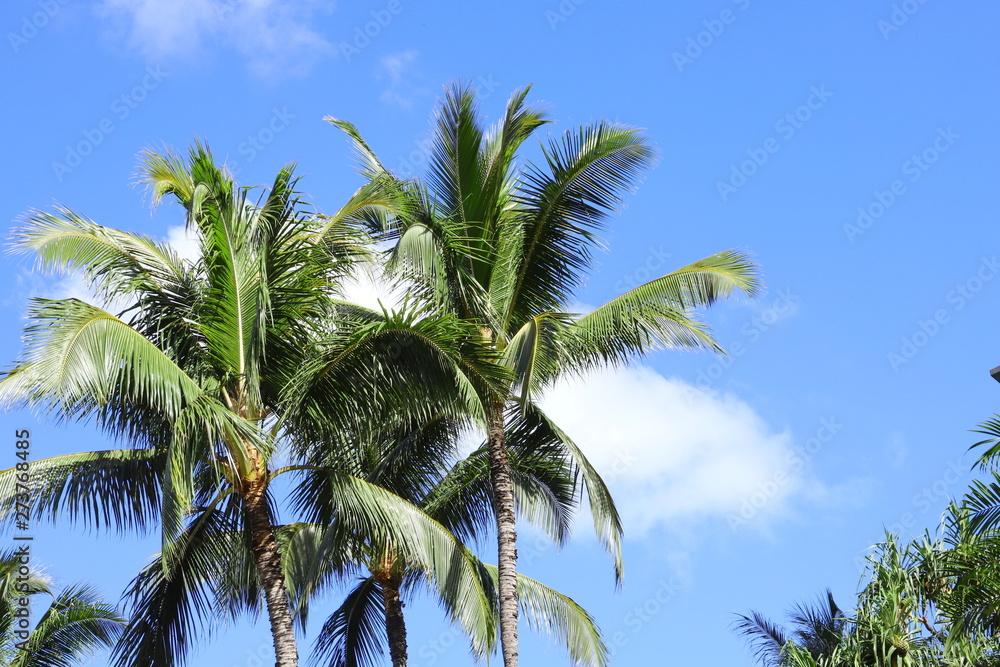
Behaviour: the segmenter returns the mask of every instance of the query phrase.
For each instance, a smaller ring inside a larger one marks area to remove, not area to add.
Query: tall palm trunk
[[[276,658],[275,667],[297,667],[298,661],[295,634],[281,564],[281,559],[274,533],[274,529],[266,496],[266,475],[245,484],[243,493],[244,511],[251,538],[251,548],[264,591]]]
[[[498,403],[491,406],[488,427],[488,454],[495,515],[497,524],[498,556],[498,593],[502,653],[505,667],[518,667],[518,602],[516,586],[516,562],[517,558],[515,516],[512,474],[505,443],[503,405]]]
[[[402,576],[383,571],[375,574],[375,578],[381,587],[384,605],[386,631],[389,645],[391,659],[393,667],[405,667],[407,663],[407,646],[406,629],[403,614],[403,603],[400,597],[400,589],[402,582]]]

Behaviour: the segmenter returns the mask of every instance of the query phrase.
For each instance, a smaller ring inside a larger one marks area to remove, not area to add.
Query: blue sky
[[[559,552],[525,528],[520,549],[522,570],[572,596],[594,613],[615,649],[614,665],[677,662],[750,665],[748,654],[729,628],[734,613],[756,608],[777,617],[794,601],[811,598],[828,586],[849,606],[860,575],[858,563],[887,526],[915,535],[936,524],[949,496],[961,493],[972,477],[971,427],[992,415],[1000,389],[987,373],[1000,359],[993,326],[1000,296],[1000,250],[992,232],[996,217],[998,7],[974,0],[866,0],[854,3],[731,1],[615,4],[593,0],[443,3],[391,0],[339,4],[322,0],[107,0],[97,2],[15,1],[3,6],[3,187],[0,216],[12,225],[26,209],[62,203],[100,222],[182,242],[180,211],[167,205],[152,215],[142,190],[132,185],[138,151],[153,146],[183,147],[203,136],[246,185],[266,183],[284,162],[298,161],[303,187],[321,210],[332,211],[359,185],[344,138],[321,118],[331,115],[354,121],[389,166],[407,175],[421,173],[432,110],[444,84],[460,79],[476,83],[487,117],[494,120],[511,90],[532,83],[531,99],[548,103],[555,133],[603,117],[643,127],[662,155],[606,234],[610,249],[578,298],[582,307],[600,303],[632,285],[728,247],[749,249],[761,264],[768,290],[758,301],[723,304],[706,315],[731,358],[672,352],[656,354],[643,366],[556,387],[546,400],[550,410],[608,476],[626,520],[626,581],[616,594],[612,569],[582,521],[571,545]],[[38,526],[35,555],[58,581],[90,580],[115,599],[157,543]],[[26,260],[7,256],[2,265],[0,359],[16,358],[27,297],[78,294],[78,280],[35,275]],[[464,644],[427,599],[408,605],[411,665],[469,665]],[[13,430],[32,428],[34,457],[109,446],[91,426],[41,424],[31,413],[0,416],[13,455]],[[246,621],[218,632],[191,665],[267,665],[265,624]],[[560,649],[525,630],[522,665],[566,664]]]

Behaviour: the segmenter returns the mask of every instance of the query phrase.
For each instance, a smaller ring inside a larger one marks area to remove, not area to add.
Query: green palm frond
[[[577,490],[575,470],[561,447],[540,446],[530,442],[527,449],[519,441],[510,444],[508,453],[511,466],[516,510],[521,516],[546,533],[560,546],[568,536],[577,503]],[[456,463],[424,498],[423,509],[465,542],[470,543],[479,540],[494,527],[488,456],[485,446],[471,453],[468,457]]]
[[[733,626],[737,633],[744,637],[749,646],[754,659],[764,667],[776,667],[783,664],[783,659],[789,640],[783,628],[759,612],[751,611],[749,615],[738,614]]]
[[[386,424],[422,422],[441,416],[485,421],[480,395],[507,382],[505,370],[493,361],[496,353],[478,344],[478,328],[451,316],[425,316],[421,310],[412,308],[406,311],[386,312],[381,320],[346,322],[334,333],[320,341],[314,354],[303,360],[296,376],[287,385],[283,396],[289,408],[288,422],[303,443],[328,443],[342,439],[344,433],[355,433],[366,424],[376,432],[383,430]]]
[[[377,178],[387,173],[387,171],[378,157],[361,135],[357,128],[350,122],[330,116],[323,119],[342,130],[348,137],[357,161],[359,173],[371,179]]]
[[[112,606],[102,602],[95,589],[85,585],[77,585],[62,591],[45,611],[33,629],[24,650],[18,652],[10,667],[70,667],[97,650],[111,647],[121,635],[125,622]]]
[[[518,574],[517,583],[519,607],[531,627],[552,637],[565,647],[573,664],[591,667],[603,667],[611,662],[609,652],[594,618],[574,600],[526,576]],[[497,575],[496,566],[483,565],[495,582]]]
[[[159,519],[160,491],[166,458],[162,450],[138,449],[102,451],[67,455],[37,460],[31,463],[31,509],[35,519],[56,523],[64,519],[74,523],[80,522],[91,528],[128,532],[144,532]],[[14,519],[17,493],[24,490],[18,488],[19,472],[15,467],[0,472],[0,521],[10,522]]]
[[[608,489],[600,475],[577,445],[535,404],[530,404],[521,409],[508,410],[507,425],[507,438],[511,447],[520,447],[527,451],[550,447],[558,447],[579,476],[581,483],[580,490],[586,492],[596,536],[612,557],[615,569],[616,583],[621,584],[623,573],[622,548],[623,528],[619,514]]]
[[[189,652],[199,639],[211,633],[214,624],[206,623],[215,607],[212,586],[231,558],[232,536],[240,530],[230,511],[224,511],[213,505],[195,514],[178,538],[169,556],[159,555],[138,574],[126,593],[130,608],[130,620],[112,657],[116,666],[149,665],[168,667],[183,665]]]
[[[722,352],[706,326],[695,317],[692,311],[709,306],[737,291],[752,297],[760,290],[756,267],[744,254],[734,251],[726,251],[704,259],[640,286],[612,300],[577,320],[571,330],[573,335],[568,337],[564,364],[576,371],[601,364],[620,364],[627,363],[653,350],[667,348],[701,348]]]
[[[422,506],[425,512],[443,525],[465,543],[471,544],[480,539],[495,526],[487,453],[484,448],[480,448],[465,458],[455,463],[423,499]]]
[[[470,638],[476,651],[482,654],[495,638],[495,628],[487,595],[483,589],[476,559],[448,530],[412,504],[380,487],[355,477],[332,470],[306,470],[292,495],[292,508],[308,522],[325,525],[335,525],[340,533],[364,542],[355,546],[355,551],[381,553],[388,549],[399,553],[405,561],[425,572],[436,594],[445,601],[452,619]]]
[[[313,649],[313,662],[331,667],[374,667],[384,652],[384,628],[385,618],[381,589],[372,576],[362,580],[350,591],[341,605],[327,620],[320,631]]]
[[[503,364],[512,370],[515,379],[514,390],[522,404],[526,404],[538,395],[540,391],[557,378],[562,368],[559,361],[569,356],[564,350],[566,346],[566,340],[573,328],[567,316],[550,313],[543,313],[527,321],[512,337],[504,350]]]
[[[979,425],[979,427],[972,431],[989,437],[974,444],[969,448],[970,450],[979,447],[986,447],[985,451],[981,455],[977,462],[980,467],[985,468],[994,465],[998,454],[1000,454],[1000,415],[995,415],[993,418]]]
[[[978,533],[997,530],[1000,526],[1000,471],[991,471],[991,481],[973,480],[963,500],[963,507],[969,511],[969,517],[970,529]]]
[[[120,299],[124,296],[153,292],[161,295],[186,291],[191,278],[188,269],[170,246],[143,235],[133,234],[100,225],[64,207],[57,207],[54,213],[34,211],[27,216],[23,226],[15,230],[12,240],[12,248],[17,252],[35,252],[39,269],[58,272],[80,271],[90,284],[104,299]]]
[[[523,322],[541,312],[558,311],[561,305],[570,301],[574,290],[581,285],[583,271],[591,265],[593,248],[601,246],[596,232],[600,230],[607,215],[619,206],[622,193],[630,188],[638,176],[655,162],[655,152],[637,129],[604,121],[579,128],[576,133],[566,132],[543,149],[548,170],[531,166],[524,172],[517,196],[522,209],[524,233],[520,264],[503,321],[513,324]]]

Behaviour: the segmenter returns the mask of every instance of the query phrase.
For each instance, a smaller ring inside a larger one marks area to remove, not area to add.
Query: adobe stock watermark
[[[295,119],[294,115],[288,112],[287,107],[273,108],[269,120],[255,132],[247,136],[237,147],[237,153],[245,158],[242,162],[238,160],[227,161],[226,166],[234,176],[238,176],[242,166],[251,162],[270,144],[274,142],[277,135],[284,131],[289,126],[291,121]]]
[[[146,73],[139,84],[117,97],[111,102],[109,110],[111,115],[102,118],[95,127],[82,130],[83,139],[74,144],[65,146],[65,155],[62,161],[53,161],[51,166],[54,174],[59,182],[81,165],[86,158],[117,128],[116,121],[121,122],[129,118],[139,106],[170,74],[161,70],[160,65],[151,65],[146,67]]]
[[[434,638],[424,642],[416,652],[421,661],[419,665],[435,665],[441,657],[445,655],[454,646],[462,641],[463,636],[456,630],[450,628],[441,632]]]
[[[625,275],[614,284],[614,290],[618,293],[628,291],[662,276],[659,270],[666,265],[666,260],[671,257],[671,253],[666,251],[662,245],[655,247],[649,246],[646,259],[633,271]]]
[[[342,40],[338,45],[338,50],[348,63],[365,49],[376,39],[381,35],[382,31],[390,25],[396,16],[400,14],[404,8],[401,0],[389,0],[383,8],[370,10],[371,19],[362,25],[355,26],[353,36],[350,42]]]
[[[734,23],[739,15],[735,10],[727,8],[722,10],[717,17],[702,21],[703,30],[687,38],[686,45],[683,51],[674,51],[671,56],[679,73],[683,73],[685,68],[694,63],[706,50],[716,43],[717,39],[724,33],[728,26]],[[739,11],[744,11],[751,5],[751,0],[730,0],[738,7]]]
[[[67,4],[69,0],[39,0],[36,4],[40,11],[33,12],[30,16],[26,15],[22,17],[20,29],[16,32],[11,31],[7,33],[7,39],[14,53],[18,54],[23,46],[28,44],[57,15],[62,7]]]
[[[884,530],[888,533],[901,537],[907,536],[912,537],[920,535],[927,527],[925,521],[919,520],[936,507],[943,510],[943,505],[953,498],[952,490],[957,486],[964,488],[967,484],[966,478],[969,473],[967,467],[963,466],[960,460],[955,459],[947,462],[945,470],[940,477],[931,483],[924,486],[911,498],[910,504],[913,509],[903,512],[896,521],[884,525]],[[854,562],[859,572],[864,572],[869,563],[870,548],[855,555]]]
[[[709,389],[732,367],[736,360],[746,354],[748,347],[754,344],[780,320],[794,312],[795,308],[801,303],[801,299],[786,289],[777,289],[775,297],[768,306],[741,326],[740,331],[742,338],[734,341],[724,347],[729,354],[725,356],[716,356],[714,360],[704,368],[698,371],[695,382],[695,389],[704,391]]]
[[[683,590],[680,584],[672,577],[656,581],[656,587],[649,596],[642,603],[635,606],[623,616],[621,623],[629,632],[618,630],[607,637],[608,648],[612,656],[618,650],[627,645],[633,637],[637,635]]]
[[[256,649],[248,649],[246,652],[246,659],[238,663],[233,663],[231,667],[264,667],[274,661],[274,651],[272,641],[262,642]]]
[[[884,40],[887,42],[891,34],[901,29],[921,8],[928,0],[904,0],[901,3],[892,5],[892,11],[888,19],[880,19],[876,25],[882,35]]]
[[[247,0],[216,0],[213,4],[216,14],[219,19],[225,19],[236,10],[239,5],[244,4]]]
[[[572,15],[576,12],[578,7],[586,2],[586,0],[562,0],[555,10],[546,10],[545,17],[549,23],[550,29],[554,31],[558,28],[559,24],[565,22]]]
[[[873,198],[868,204],[857,208],[857,217],[854,223],[844,223],[843,229],[849,242],[854,243],[857,238],[866,232],[908,191],[906,183],[901,178],[892,181],[886,190],[877,190],[873,192]],[[936,137],[926,148],[907,159],[901,166],[902,174],[907,177],[910,183],[916,183],[939,160],[942,155],[950,150],[961,136],[953,131],[950,125],[946,128],[938,128]]]
[[[1000,262],[995,254],[990,257],[982,257],[978,269],[967,279],[957,284],[946,295],[945,300],[949,307],[938,308],[927,320],[919,319],[914,330],[911,334],[902,337],[898,348],[887,353],[887,360],[894,373],[914,359],[921,350],[927,346],[932,339],[938,335],[943,327],[950,322],[953,314],[961,311],[1000,271]]]
[[[794,475],[802,470],[809,461],[813,458],[843,429],[843,425],[834,417],[820,419],[820,426],[813,436],[787,454],[784,467],[774,472],[771,478],[757,484],[757,489],[742,500],[738,512],[730,512],[727,516],[727,524],[734,533],[754,519],[763,508],[787,485],[794,479]]]
[[[408,154],[400,154],[397,158],[397,166],[393,171],[398,176],[404,178],[410,178],[417,175],[429,162],[433,143],[431,139],[418,140],[414,139],[413,144],[414,148]],[[477,76],[474,83],[478,93],[477,100],[482,101],[489,99],[502,83],[495,80],[493,74]]]
[[[763,141],[761,146],[745,150],[748,158],[740,163],[731,165],[729,178],[725,181],[719,180],[716,184],[717,190],[723,202],[728,201],[729,197],[741,188],[769,161],[770,157],[778,152],[782,146],[781,141],[788,141],[813,118],[814,114],[823,107],[834,94],[827,89],[825,84],[810,87],[810,93],[805,102],[781,117],[775,122],[774,127],[780,138],[770,137]]]

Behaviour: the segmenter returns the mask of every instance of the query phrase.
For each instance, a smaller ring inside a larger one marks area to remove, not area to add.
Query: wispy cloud
[[[376,78],[381,81],[387,79],[389,86],[380,94],[380,100],[388,104],[408,108],[412,106],[415,97],[425,95],[429,92],[414,83],[414,64],[418,55],[414,49],[383,56],[380,60]]]
[[[333,53],[334,49],[311,25],[314,14],[332,9],[329,0],[103,0],[98,11],[109,23],[112,34],[151,60],[159,60],[176,58],[191,59],[202,55],[209,45],[218,45],[234,50],[247,58],[250,68],[260,75],[271,76],[281,73],[304,74],[317,59]]]

